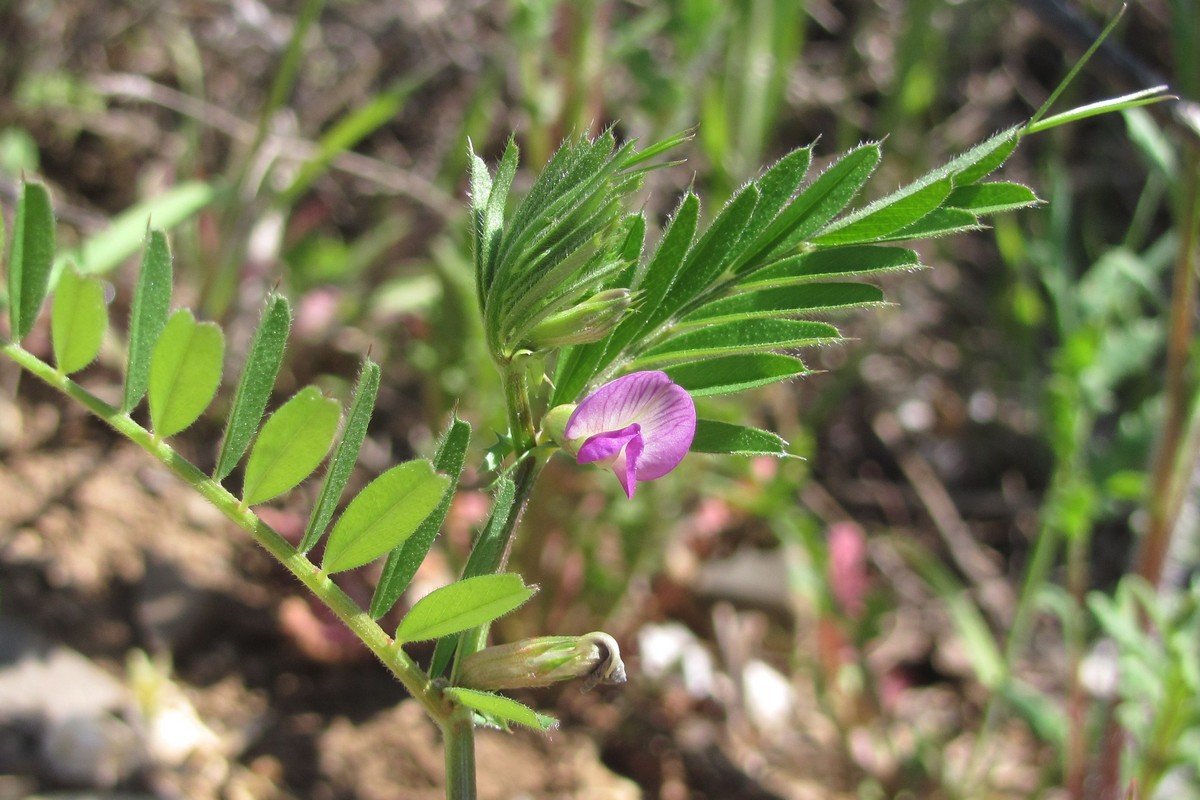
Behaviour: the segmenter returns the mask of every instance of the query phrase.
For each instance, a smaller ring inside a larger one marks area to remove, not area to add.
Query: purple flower
[[[653,480],[667,474],[679,464],[690,448],[696,429],[695,405],[687,391],[672,382],[664,372],[644,371],[630,374],[605,384],[583,400],[575,409],[566,424],[564,435],[573,448],[578,441],[577,460],[579,464],[596,463],[613,470],[629,498],[633,497],[637,481]]]

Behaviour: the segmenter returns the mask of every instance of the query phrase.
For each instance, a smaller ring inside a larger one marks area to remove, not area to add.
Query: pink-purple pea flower
[[[578,442],[577,459],[579,464],[595,463],[613,470],[627,495],[632,499],[638,481],[652,480],[663,476],[678,466],[692,444],[696,427],[695,405],[687,391],[672,382],[665,373],[658,371],[641,371],[619,378],[602,386],[579,403],[568,420],[564,432],[565,439],[573,445]]]

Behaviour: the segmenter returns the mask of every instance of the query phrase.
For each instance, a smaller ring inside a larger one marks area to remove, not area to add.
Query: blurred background
[[[818,375],[727,399],[704,399],[702,414],[779,431],[799,459],[691,458],[628,503],[609,476],[556,459],[536,492],[513,558],[539,595],[495,628],[496,639],[605,630],[621,642],[632,680],[583,694],[575,684],[518,695],[563,722],[554,735],[480,734],[482,798],[1063,798],[1089,795],[1114,713],[1129,729],[1119,778],[1132,797],[1198,797],[1200,656],[1195,592],[1174,605],[1116,587],[1138,563],[1139,536],[1171,541],[1163,586],[1185,587],[1196,562],[1193,263],[1196,135],[1168,105],[1086,120],[1025,139],[1000,175],[1032,186],[1046,206],[997,218],[992,229],[920,245],[925,271],[883,279],[891,305],[834,319],[855,342],[806,353]],[[1108,0],[456,0],[111,0],[0,0],[0,200],[9,219],[22,175],[46,180],[54,197],[61,248],[111,281],[114,334],[81,382],[103,398],[120,396],[121,338],[146,221],[170,229],[179,302],[227,326],[231,383],[267,292],[277,285],[297,310],[279,397],[313,381],[344,400],[366,350],[383,365],[383,388],[356,479],[359,485],[398,460],[427,454],[453,408],[477,429],[471,458],[445,530],[407,599],[451,580],[488,508],[488,475],[470,472],[504,425],[498,378],[477,334],[465,198],[468,142],[491,162],[513,132],[522,151],[519,191],[566,136],[606,128],[646,144],[696,126],[679,165],[652,173],[640,200],[654,228],[694,184],[709,216],[746,180],[789,151],[815,141],[818,167],[863,140],[883,140],[885,159],[866,192],[877,198],[1036,111],[1119,7]],[[0,797],[314,798],[441,798],[438,735],[383,669],[221,515],[85,413],[0,361]],[[1195,101],[1200,80],[1200,5],[1192,0],[1143,0],[1059,100],[1057,110],[1163,83]],[[213,465],[225,398],[177,444],[199,466]],[[280,532],[299,538],[316,488],[305,485],[262,513]],[[377,577],[366,567],[340,581],[365,604]],[[24,346],[49,353],[45,325]],[[1156,636],[1139,632],[1149,604]]]

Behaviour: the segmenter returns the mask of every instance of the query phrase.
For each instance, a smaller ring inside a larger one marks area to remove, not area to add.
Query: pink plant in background
[[[652,480],[663,476],[678,466],[690,448],[696,430],[696,413],[694,403],[687,391],[672,382],[664,372],[644,371],[630,374],[605,384],[583,400],[575,409],[568,420],[564,434],[571,446],[580,441],[576,457],[579,464],[595,463],[613,470],[627,495],[632,499],[638,481]]]
[[[828,577],[834,597],[843,612],[852,619],[859,619],[865,611],[865,599],[869,585],[867,570],[867,544],[865,534],[861,527],[852,522],[838,522],[831,526],[828,533]]]

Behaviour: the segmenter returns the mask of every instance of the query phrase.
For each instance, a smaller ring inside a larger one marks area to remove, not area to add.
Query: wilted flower
[[[485,648],[470,655],[464,660],[459,678],[460,685],[475,689],[493,690],[548,686],[555,682],[581,677],[585,679],[584,692],[599,683],[616,684],[626,682],[626,673],[616,641],[606,633],[594,632],[581,636],[555,636],[539,637]]]
[[[629,498],[633,497],[637,482],[656,479],[668,473],[679,464],[690,448],[696,430],[696,411],[691,397],[683,388],[673,383],[665,373],[657,371],[643,371],[624,376],[604,385],[587,397],[576,407],[568,420],[563,433],[567,449],[575,454],[579,464],[597,463],[613,470]]]

